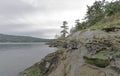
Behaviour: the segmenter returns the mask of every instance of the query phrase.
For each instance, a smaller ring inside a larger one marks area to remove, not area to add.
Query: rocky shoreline
[[[120,76],[120,29],[118,29],[119,25],[113,30],[111,30],[112,28],[105,28],[102,30],[93,30],[87,29],[87,30],[83,32],[83,31],[76,32],[76,33],[68,37],[66,43],[65,43],[67,47],[65,48],[62,47],[57,51],[48,55],[39,62],[35,64],[29,68],[20,73],[18,76]],[[117,27],[117,31],[116,29]],[[107,30],[109,29],[109,31]]]

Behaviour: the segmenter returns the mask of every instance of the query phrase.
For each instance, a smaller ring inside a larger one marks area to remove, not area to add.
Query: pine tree
[[[69,32],[67,32],[68,26],[65,26],[68,24],[67,21],[63,21],[63,25],[60,27],[64,29],[61,31],[63,39],[64,38],[65,38],[67,33]]]

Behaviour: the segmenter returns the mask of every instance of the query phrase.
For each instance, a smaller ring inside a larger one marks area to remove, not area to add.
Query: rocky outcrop
[[[59,51],[52,53],[43,58],[41,61],[35,64],[29,68],[19,74],[19,76],[48,76],[56,67],[57,69],[57,66],[60,60],[61,54],[62,56],[63,51],[60,51],[59,49]]]
[[[101,29],[107,32],[115,32],[120,30],[120,26],[115,27],[114,26],[110,27]]]
[[[114,31],[109,32],[102,30],[94,30],[86,29],[88,30],[80,31],[74,34],[67,38],[66,43],[66,45],[67,47],[59,49],[59,50],[54,53],[50,54],[43,59],[42,60],[31,67],[20,73],[20,76],[120,76],[120,30]],[[115,28],[113,29],[115,30]]]

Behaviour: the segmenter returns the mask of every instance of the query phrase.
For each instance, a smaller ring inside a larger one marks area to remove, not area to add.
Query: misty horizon
[[[86,13],[87,5],[92,5],[95,0],[59,0],[61,1],[51,0],[47,1],[47,0],[12,0],[1,0],[0,5],[0,33],[5,34],[16,35],[25,36],[29,36],[41,38],[54,38],[55,34],[60,35],[60,30],[61,30],[60,26],[61,26],[63,21],[67,21],[68,23],[69,29],[75,25],[75,21],[76,19],[80,19],[81,22]],[[110,1],[112,0],[107,0]]]

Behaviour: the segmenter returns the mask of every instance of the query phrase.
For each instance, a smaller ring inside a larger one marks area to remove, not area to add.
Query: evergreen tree
[[[97,22],[101,20],[104,16],[104,8],[105,0],[101,1],[95,1],[93,5],[91,6],[87,6],[88,10],[87,11],[86,18],[85,19],[87,20],[88,26],[92,26],[93,25]]]
[[[76,30],[78,30],[82,29],[82,27],[79,19],[75,20],[76,25],[74,26],[76,26]]]
[[[113,16],[113,14],[116,18],[120,13],[120,0],[117,0],[109,2],[104,0],[100,1],[95,1],[92,6],[87,6],[88,9],[87,10],[85,18],[85,21],[81,22],[78,20],[75,21],[76,25],[75,24],[75,28],[72,28],[71,32],[75,32],[83,29],[88,28],[94,25],[98,26],[96,25],[98,25],[100,21],[107,19],[108,16],[108,18]]]
[[[63,39],[64,38],[65,38],[67,33],[69,32],[67,32],[68,26],[65,26],[68,24],[67,21],[63,21],[63,25],[60,27],[64,29],[61,31]]]
[[[114,14],[119,13],[120,13],[120,0],[117,1],[108,3],[105,5],[105,12],[106,16],[116,15]]]

